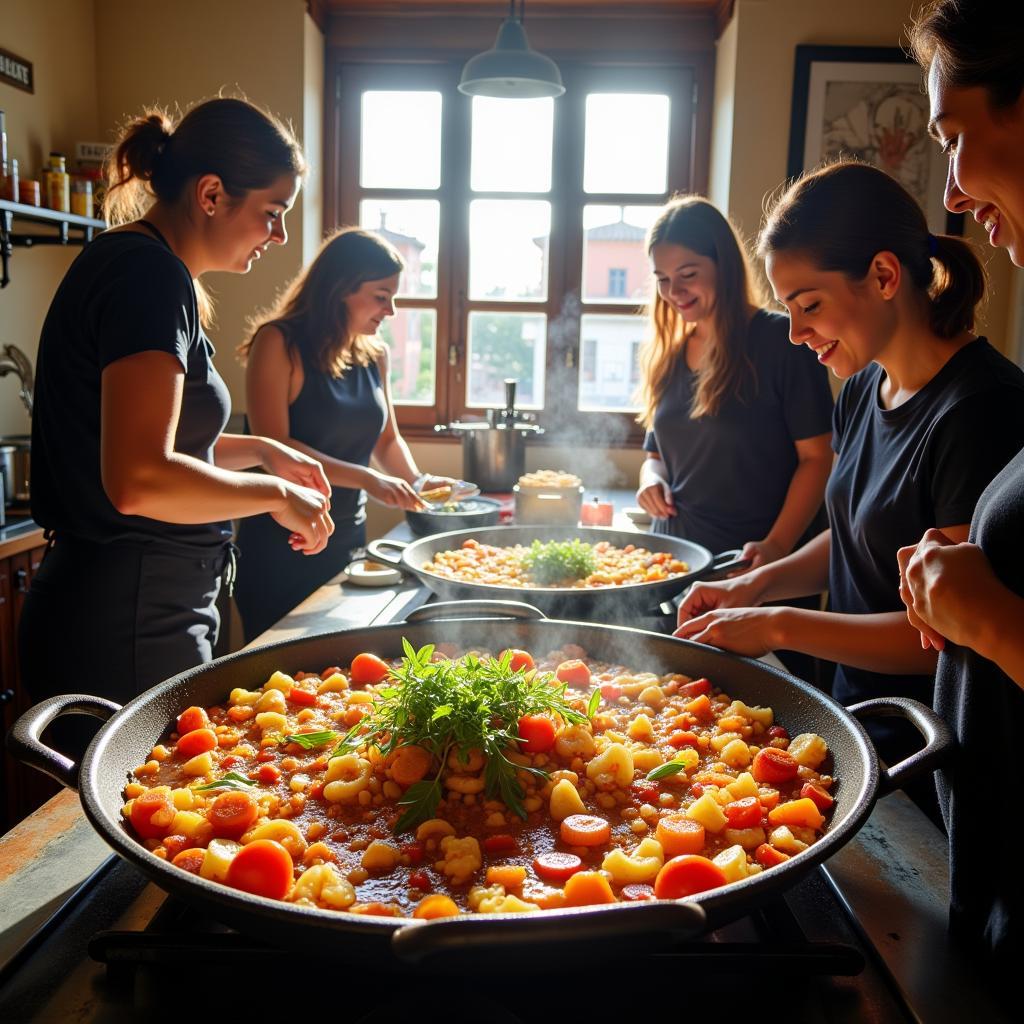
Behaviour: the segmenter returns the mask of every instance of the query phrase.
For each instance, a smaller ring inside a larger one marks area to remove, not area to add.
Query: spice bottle
[[[11,173],[8,162],[7,140],[5,118],[5,112],[0,109],[0,199],[18,200],[18,189],[16,177],[16,160],[15,162],[14,179],[13,187],[11,181]]]
[[[45,174],[45,180],[46,202],[48,207],[53,210],[66,213],[70,212],[70,177],[66,171],[65,155],[51,151],[49,159],[49,167]]]
[[[8,162],[6,171],[0,174],[0,198],[17,202],[19,201],[19,167],[17,159],[11,158]]]
[[[83,178],[73,177],[71,185],[71,213],[88,218],[93,217],[93,204],[92,181]]]

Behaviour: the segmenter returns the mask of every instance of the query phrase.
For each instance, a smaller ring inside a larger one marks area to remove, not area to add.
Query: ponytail
[[[800,252],[822,271],[840,271],[853,280],[862,280],[869,271],[873,257],[880,251],[890,251],[898,258],[914,288],[930,298],[929,325],[937,336],[948,339],[974,327],[976,307],[985,293],[984,269],[968,243],[954,236],[931,236],[921,207],[900,183],[873,165],[843,159],[793,181],[772,203],[757,246],[760,257],[783,251]]]
[[[123,129],[120,140],[106,166],[107,187],[103,210],[106,220],[112,225],[125,223],[142,216],[153,200],[154,190],[150,187],[175,126],[167,113],[159,108],[149,108],[143,116],[132,119]]]

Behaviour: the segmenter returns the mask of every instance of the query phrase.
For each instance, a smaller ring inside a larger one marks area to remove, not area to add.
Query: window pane
[[[633,396],[639,384],[639,352],[646,333],[645,318],[636,316],[586,315],[581,316],[581,335],[579,389],[579,409],[586,411],[639,411]]]
[[[544,403],[545,341],[546,316],[539,314],[472,312],[469,316],[469,331],[467,389],[467,406],[504,408],[505,401],[503,381],[509,377],[518,379],[516,408],[541,409]]]
[[[634,94],[589,94],[586,100],[584,190],[589,193],[664,193],[667,189],[667,165],[670,103],[668,95]]]
[[[551,186],[554,99],[504,99],[475,96],[472,102],[471,188],[476,191],[548,192]]]
[[[435,353],[436,311],[429,309],[402,308],[397,310],[395,316],[384,321],[378,335],[387,344],[390,351],[392,397],[396,405],[434,405],[436,361]]]
[[[440,92],[382,91],[367,91],[362,94],[360,154],[361,158],[360,183],[364,188],[390,188],[435,189],[440,186],[441,148],[441,119],[442,101]]]
[[[359,222],[360,226],[381,235],[399,251],[406,264],[400,279],[398,295],[429,298],[437,297],[437,268],[440,203],[434,200],[363,200],[360,204]]]
[[[644,243],[647,230],[657,217],[662,207],[633,206],[589,205],[583,209],[584,242],[582,295],[585,302],[645,302],[650,294],[652,275]]]
[[[550,203],[543,201],[509,200],[475,200],[470,205],[470,295],[471,299],[542,300],[547,296],[547,260],[551,218]]]

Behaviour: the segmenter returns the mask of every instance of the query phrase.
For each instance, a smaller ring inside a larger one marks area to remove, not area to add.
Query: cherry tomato
[[[772,747],[765,747],[758,751],[753,760],[751,770],[754,779],[759,782],[774,784],[789,781],[797,777],[799,765],[795,758],[789,752]]]
[[[760,825],[763,812],[760,802],[756,797],[747,797],[724,805],[723,811],[728,821],[730,829],[743,829],[754,828]]]
[[[776,725],[771,727],[767,730],[767,734],[770,739],[789,739],[789,734],[786,728],[781,726]]]
[[[589,686],[591,679],[590,670],[584,662],[578,659],[573,659],[561,663],[557,668],[555,674],[559,681],[581,688]]]
[[[235,855],[228,868],[227,881],[230,886],[240,890],[274,899],[283,899],[288,893],[292,885],[294,868],[291,856],[283,846],[275,841],[260,839],[247,844]]]
[[[352,662],[349,677],[352,683],[358,686],[364,686],[370,684],[375,684],[383,680],[390,673],[390,666],[376,655],[364,652],[357,655]]]
[[[701,678],[682,685],[679,692],[687,697],[694,698],[701,695],[710,693],[712,688],[710,681],[705,678]]]
[[[542,715],[525,715],[518,720],[518,732],[521,749],[527,753],[541,753],[551,749],[555,744],[556,730],[554,723],[549,717]]]
[[[534,660],[528,652],[518,649],[511,649],[511,656],[510,669],[514,672],[531,670],[535,668]],[[510,651],[506,650],[501,652],[500,658]]]

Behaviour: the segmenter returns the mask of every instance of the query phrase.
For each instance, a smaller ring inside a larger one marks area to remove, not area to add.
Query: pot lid
[[[465,422],[453,422],[448,425],[448,429],[454,431],[469,431],[505,430],[509,429],[508,424],[502,423],[492,425],[485,421],[469,421]],[[537,424],[517,421],[511,425],[513,429],[525,432],[538,433],[543,433],[544,429]]]

